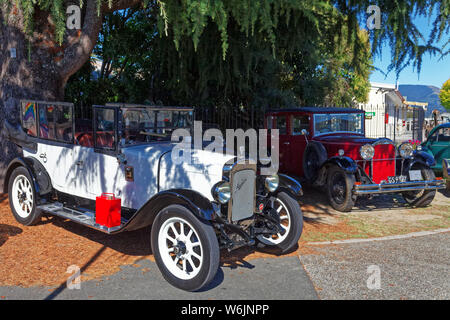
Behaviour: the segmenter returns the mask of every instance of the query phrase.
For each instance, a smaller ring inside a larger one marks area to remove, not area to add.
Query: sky
[[[439,60],[441,56],[431,56],[427,54],[423,57],[423,61],[420,74],[410,66],[404,69],[400,74],[398,80],[399,84],[413,84],[432,85],[441,88],[444,82],[450,78],[450,55],[448,55],[441,60]],[[373,58],[374,66],[386,72],[389,65],[392,59],[390,52],[390,49],[387,44],[383,49],[382,56],[378,56]],[[386,78],[381,72],[375,70],[370,77],[370,81],[373,82],[389,83],[394,84],[396,83],[396,76],[395,71],[391,71]],[[427,37],[432,28],[432,24],[427,17],[418,17],[414,20],[419,30]],[[447,41],[450,36],[450,33],[443,37],[439,45],[440,48]],[[436,12],[434,12],[430,21],[434,21]],[[450,49],[447,46],[446,50]]]

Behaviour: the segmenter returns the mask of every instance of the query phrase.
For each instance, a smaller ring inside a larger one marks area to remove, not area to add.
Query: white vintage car
[[[176,143],[171,142],[171,133],[178,128],[192,129],[193,108],[157,107],[115,104],[93,107],[93,121],[74,120],[73,104],[53,102],[23,101],[21,109],[21,125],[15,126],[5,121],[7,138],[22,148],[24,155],[13,160],[8,167],[3,192],[8,192],[11,208],[15,218],[24,225],[36,224],[44,212],[65,218],[110,234],[139,229],[151,225],[151,245],[157,264],[166,280],[173,285],[184,290],[195,291],[205,286],[214,278],[219,266],[219,250],[223,248],[230,250],[245,245],[269,246],[282,253],[295,247],[302,233],[303,220],[298,198],[303,193],[300,184],[286,175],[260,176],[258,167],[248,161],[238,162],[234,156],[192,149],[190,163],[175,164],[170,155]],[[96,199],[104,193],[111,193],[121,201],[119,223],[113,226],[98,223],[96,216]]]

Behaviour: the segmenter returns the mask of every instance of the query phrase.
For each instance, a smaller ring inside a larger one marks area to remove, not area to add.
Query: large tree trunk
[[[88,1],[85,11],[83,30],[68,32],[61,47],[54,39],[54,26],[48,12],[41,11],[37,9],[33,18],[36,27],[32,37],[26,37],[23,27],[23,15],[20,9],[15,8],[8,14],[5,6],[0,9],[0,128],[3,129],[4,119],[14,123],[20,121],[19,107],[21,99],[28,99],[54,101],[62,101],[64,97],[64,87],[69,77],[74,73],[87,61],[96,41],[101,25],[101,17],[97,16],[95,8],[95,1]],[[19,149],[0,135],[0,191],[3,184],[5,170],[9,162],[20,153]],[[15,57],[10,53],[15,50]]]
[[[56,100],[62,99],[62,94],[60,78],[53,66],[50,55],[35,51],[34,48],[30,48],[30,62],[28,58],[29,53],[28,49],[29,43],[26,39],[22,28],[23,22],[23,16],[18,10],[14,13],[10,14],[8,21],[4,23],[5,16],[4,12],[0,12],[0,125],[3,129],[3,124],[5,119],[12,122],[19,122],[19,103],[21,99]],[[0,187],[3,186],[3,178],[7,164],[18,154],[18,150],[15,145],[5,140],[3,136],[0,139]],[[15,50],[16,58],[11,57],[12,50]]]
[[[0,131],[3,127],[4,120],[15,122],[19,121],[20,100],[25,99],[56,101],[62,101],[64,97],[64,88],[70,76],[80,69],[89,58],[97,40],[102,24],[102,18],[105,13],[138,5],[141,0],[121,0],[115,1],[110,8],[107,1],[101,8],[100,16],[97,10],[97,0],[85,0],[82,12],[82,25],[80,30],[66,30],[63,43],[59,45],[54,38],[55,31],[54,24],[48,12],[40,10],[36,7],[33,19],[34,27],[32,36],[27,36],[24,31],[24,21],[22,11],[13,5],[13,11],[8,10],[6,5],[0,6]],[[3,180],[6,167],[12,158],[18,155],[19,150],[0,135],[0,191],[3,185]],[[79,0],[64,0],[66,7],[71,4],[80,5]],[[11,57],[11,49],[15,49],[16,57]]]

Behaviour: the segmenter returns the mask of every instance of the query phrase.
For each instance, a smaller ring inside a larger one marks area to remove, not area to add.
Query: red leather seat
[[[92,134],[93,133],[87,132],[79,132],[75,134],[75,141],[78,145],[86,147],[94,147],[94,140]]]
[[[108,132],[97,132],[97,147],[109,148],[113,148],[114,144],[114,137],[112,133]],[[94,147],[94,141],[93,134],[90,132],[85,132],[83,133],[76,133],[75,138],[76,144],[86,147]]]
[[[114,137],[112,133],[108,132],[98,132],[97,135],[97,145],[98,147],[111,148],[109,149],[113,148],[114,144]]]

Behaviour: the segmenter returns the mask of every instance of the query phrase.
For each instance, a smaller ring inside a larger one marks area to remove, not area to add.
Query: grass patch
[[[307,225],[301,240],[312,242],[330,241],[360,238],[362,239],[404,234],[421,231],[426,231],[450,227],[450,206],[436,205],[432,207],[421,209],[411,209],[400,214],[403,216],[417,216],[424,215],[436,217],[435,218],[420,220],[420,219],[408,221],[404,219],[383,221],[372,216],[362,215],[343,215],[336,217],[341,221],[335,226],[330,226],[323,224],[312,227]]]

